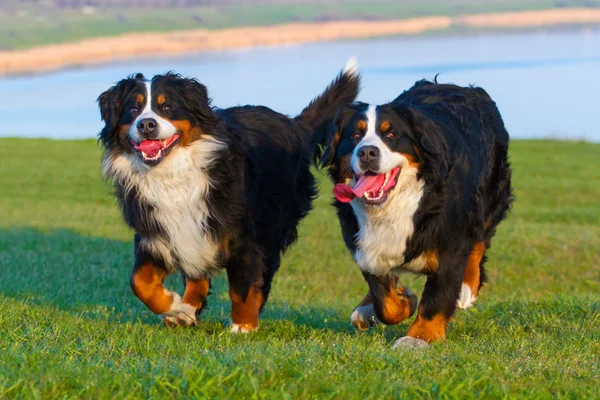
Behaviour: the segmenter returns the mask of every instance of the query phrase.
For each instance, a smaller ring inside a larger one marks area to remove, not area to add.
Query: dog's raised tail
[[[345,67],[329,86],[325,90],[321,95],[312,100],[308,106],[295,118],[304,128],[314,136],[319,132],[324,132],[324,125],[332,122],[338,109],[345,105],[354,102],[360,90],[360,78],[356,58],[352,57],[347,62]],[[321,138],[314,137],[313,141],[318,145],[323,145]]]

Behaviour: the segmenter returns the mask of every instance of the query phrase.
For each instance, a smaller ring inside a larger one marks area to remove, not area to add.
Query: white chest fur
[[[393,269],[400,266],[404,269],[414,272],[419,272],[423,267],[420,257],[409,264],[404,265],[404,253],[406,249],[406,244],[414,232],[413,218],[423,194],[424,181],[417,180],[416,169],[408,167],[402,170],[396,187],[390,195],[389,199],[382,208],[367,208],[361,200],[354,199],[351,204],[359,224],[359,231],[357,235],[357,249],[354,255],[355,261],[362,270],[377,275],[387,274]]]
[[[211,184],[206,169],[214,159],[218,150],[224,147],[222,143],[210,138],[205,138],[186,148],[180,147],[175,149],[157,167],[149,168],[135,155],[119,155],[111,159],[107,158],[103,164],[103,171],[106,176],[120,182],[126,190],[135,188],[141,200],[153,206],[153,217],[167,235],[141,238],[140,245],[143,249],[165,260],[166,267],[172,271],[178,267],[189,277],[198,277],[216,272],[218,267],[216,263],[218,247],[208,232],[209,205],[206,200]]]

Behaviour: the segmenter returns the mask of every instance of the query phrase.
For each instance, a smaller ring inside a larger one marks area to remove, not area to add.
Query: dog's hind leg
[[[264,264],[261,256],[253,257],[246,256],[229,265],[227,271],[229,286],[229,292],[232,304],[231,317],[231,331],[234,333],[247,333],[259,328],[259,316],[260,310],[265,301],[263,290],[264,283],[263,278]]]
[[[485,242],[477,242],[473,247],[468,260],[459,297],[457,301],[457,307],[461,309],[466,309],[472,306],[479,294],[479,290],[484,280],[485,274],[483,268],[483,264],[485,260],[484,254],[486,250],[486,246]]]
[[[447,326],[454,314],[456,307],[456,301],[459,296],[465,266],[469,257],[469,250],[465,248],[446,253],[440,256],[439,268],[432,274],[428,276],[419,306],[417,316],[408,331],[406,336],[399,339],[394,343],[394,347],[412,348],[425,346],[429,343],[445,339]]]
[[[275,250],[268,255],[264,257],[264,261],[265,267],[262,274],[263,278],[263,284],[261,288],[262,295],[259,299],[257,304],[260,314],[262,311],[264,306],[268,299],[270,292],[273,278],[280,266],[281,258],[279,250]]]

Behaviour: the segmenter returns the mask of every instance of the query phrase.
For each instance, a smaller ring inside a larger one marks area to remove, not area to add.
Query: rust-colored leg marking
[[[397,289],[398,277],[394,276],[380,276],[368,275],[367,278],[373,300],[373,304],[377,318],[382,322],[388,325],[395,325],[409,317],[415,312],[417,304],[417,297],[409,289],[402,287]]]
[[[408,331],[407,336],[417,338],[426,341],[428,344],[436,341],[445,339],[445,335],[448,322],[448,318],[443,314],[437,314],[432,319],[426,320],[421,314],[421,310],[419,307],[419,313]]]
[[[232,288],[229,291],[232,303],[232,315],[233,331],[249,332],[259,327],[259,311],[264,301],[264,298],[260,288],[256,288],[255,286],[251,286],[245,299]]]
[[[471,288],[472,297],[477,297],[480,284],[480,264],[484,254],[486,250],[485,242],[477,242],[474,246],[469,257],[463,280],[463,283],[467,285]]]
[[[210,280],[205,278],[194,280],[188,278],[186,281],[186,285],[184,295],[182,300],[184,304],[185,303],[189,304],[197,310],[201,310],[206,304],[206,298],[208,294],[210,287]]]
[[[131,278],[131,287],[135,295],[155,314],[163,314],[169,311],[174,300],[172,295],[165,290],[163,283],[167,275],[165,270],[149,262],[141,265],[134,269]]]
[[[262,291],[258,290],[257,294],[256,295],[256,304],[259,315],[262,310],[265,303],[265,299],[264,295]]]
[[[382,321],[388,325],[395,325],[408,318],[414,313],[415,307],[411,309],[409,297],[404,294],[403,288],[396,289],[394,288],[389,290],[383,302],[383,317]]]

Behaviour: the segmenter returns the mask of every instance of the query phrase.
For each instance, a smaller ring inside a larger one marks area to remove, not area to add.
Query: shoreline
[[[203,29],[154,33],[130,33],[113,37],[103,37],[67,43],[36,47],[15,51],[0,51],[0,77],[48,72],[71,67],[87,66],[107,62],[143,57],[182,55],[195,52],[229,50],[262,46],[309,43],[350,39],[362,39],[385,36],[405,36],[444,31],[457,28],[463,30],[516,30],[568,26],[600,25],[600,9],[578,8],[462,15],[457,17],[437,16],[400,20],[366,21],[358,20],[306,23],[293,23],[272,26],[235,28],[211,31]]]

